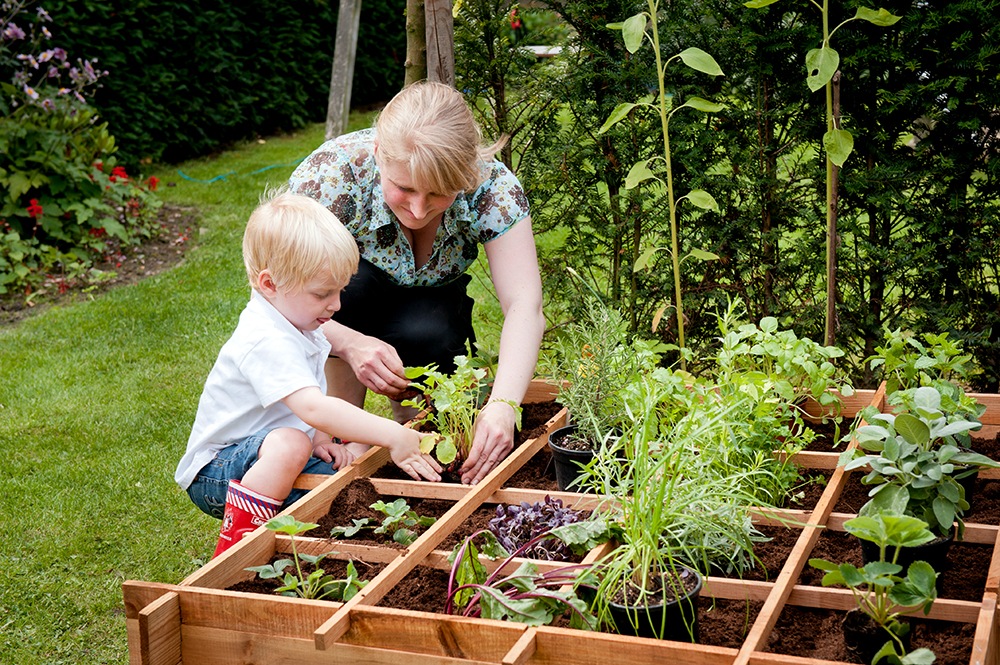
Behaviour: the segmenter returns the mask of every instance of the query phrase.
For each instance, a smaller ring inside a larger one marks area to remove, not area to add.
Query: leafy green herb
[[[282,578],[284,584],[274,592],[281,595],[321,600],[348,601],[367,584],[366,580],[361,580],[352,560],[347,563],[347,578],[338,579],[328,574],[319,566],[320,562],[332,552],[318,555],[298,554],[294,537],[318,527],[318,524],[301,522],[289,515],[279,515],[265,523],[265,527],[273,531],[286,534],[290,537],[293,559],[281,559],[271,564],[246,568],[247,571],[256,572],[261,579],[271,579]],[[302,568],[302,560],[316,567],[310,574],[304,575]],[[285,571],[294,564],[295,573]]]
[[[334,527],[331,531],[331,537],[336,538],[341,537],[350,538],[367,529],[371,529],[373,533],[389,535],[395,542],[405,546],[409,545],[417,539],[418,535],[417,529],[429,526],[435,522],[437,518],[417,514],[403,498],[398,498],[390,503],[386,503],[380,499],[369,507],[387,516],[380,523],[376,524],[370,518],[354,519],[352,525]]]
[[[422,398],[402,401],[403,405],[419,408],[425,412],[424,417],[416,421],[417,425],[429,423],[436,427],[437,435],[424,437],[421,443],[422,452],[429,453],[433,451],[436,458],[443,466],[459,463],[467,457],[474,439],[476,419],[481,409],[485,406],[491,383],[489,379],[490,371],[483,361],[467,355],[454,357],[456,368],[452,374],[441,373],[436,366],[406,368],[406,376],[412,380],[411,387],[420,391]],[[507,400],[497,400],[510,405],[516,412],[516,426],[520,427],[521,409],[519,405]]]

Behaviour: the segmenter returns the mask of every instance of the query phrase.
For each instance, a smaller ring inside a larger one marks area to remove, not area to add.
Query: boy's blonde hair
[[[333,213],[314,199],[304,195],[294,194],[283,188],[265,191],[260,204],[249,217],[242,244],[244,262],[251,287],[257,289],[257,277],[265,268],[269,271],[277,287],[295,293],[313,278],[330,274],[337,285],[345,286],[359,267],[359,251],[354,238]]]
[[[378,115],[374,123],[380,159],[407,167],[414,186],[441,194],[474,191],[482,182],[482,164],[492,160],[494,155],[507,142],[505,138],[490,146],[484,145],[481,131],[462,95],[455,89],[442,83],[422,81],[410,85],[397,94]]]

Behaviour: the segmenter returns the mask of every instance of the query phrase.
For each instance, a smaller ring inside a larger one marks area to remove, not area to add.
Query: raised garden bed
[[[764,568],[739,579],[709,576],[701,598],[702,644],[690,644],[580,631],[558,626],[533,628],[514,623],[447,616],[429,599],[416,609],[400,609],[395,598],[413,596],[400,586],[413,578],[430,585],[447,570],[447,556],[458,530],[471,528],[469,520],[482,519],[495,504],[539,501],[548,494],[562,499],[566,505],[585,510],[597,506],[594,496],[557,492],[529,481],[545,478],[545,470],[531,470],[532,460],[545,445],[545,434],[565,423],[566,412],[558,411],[479,485],[435,484],[395,479],[386,467],[389,458],[378,448],[333,477],[301,477],[299,485],[313,491],[286,511],[300,520],[320,522],[355,478],[368,478],[379,495],[444,508],[437,521],[407,547],[303,537],[295,538],[301,552],[320,553],[337,550],[331,558],[364,562],[374,575],[368,585],[347,603],[293,599],[257,592],[244,586],[253,576],[246,567],[265,564],[290,551],[289,538],[261,529],[176,585],[129,581],[123,585],[131,663],[206,665],[240,663],[497,663],[606,665],[609,661],[656,665],[672,660],[693,665],[843,663],[843,648],[815,637],[839,635],[835,621],[853,602],[847,589],[822,588],[806,560],[817,553],[824,556],[844,538],[843,523],[854,514],[842,509],[853,479],[835,467],[839,449],[803,452],[795,461],[826,481],[814,498],[797,507],[755,515],[755,521],[770,541],[759,546]],[[941,598],[914,629],[919,644],[937,652],[937,664],[1000,665],[1000,633],[995,610],[1000,576],[1000,509],[990,497],[1000,495],[1000,472],[982,473],[976,491],[990,507],[979,506],[968,516],[965,542],[954,547],[952,569],[942,574]],[[988,407],[978,439],[994,441],[1000,429],[1000,396],[978,395]],[[847,417],[884,396],[878,391],[862,391],[844,405]],[[554,390],[537,382],[526,401],[549,402]],[[972,586],[958,590],[957,574],[965,572]],[[955,636],[957,646],[938,645],[944,636]],[[802,526],[782,526],[789,519]]]

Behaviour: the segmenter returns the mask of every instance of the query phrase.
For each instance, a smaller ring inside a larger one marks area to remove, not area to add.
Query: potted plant
[[[602,624],[619,632],[684,641],[698,641],[697,599],[702,585],[702,574],[714,569],[743,570],[753,565],[753,544],[756,533],[748,514],[749,497],[741,489],[749,484],[745,477],[760,470],[720,472],[713,458],[729,442],[731,417],[737,412],[731,404],[684,402],[683,415],[673,418],[674,395],[688,392],[660,379],[665,373],[657,371],[643,377],[632,389],[628,407],[629,419],[615,445],[602,450],[587,471],[587,482],[610,499],[604,507],[616,546],[597,562],[599,582],[595,600],[595,612]]]
[[[851,589],[857,608],[849,612],[843,623],[844,635],[849,648],[855,651],[863,661],[873,665],[884,658],[906,665],[928,665],[934,661],[934,654],[924,647],[909,653],[909,626],[903,615],[921,610],[927,615],[936,597],[936,572],[926,561],[916,561],[908,565],[904,578],[899,575],[904,569],[898,562],[903,548],[918,546],[935,539],[927,523],[912,516],[878,514],[857,517],[844,523],[844,529],[856,536],[876,546],[878,557],[859,568],[847,562],[838,564],[817,557],[809,560],[810,565],[825,572],[822,582],[823,586],[842,585]]]
[[[952,537],[953,525],[957,522],[959,539],[964,535],[963,515],[969,506],[961,479],[984,467],[996,468],[1000,465],[983,455],[961,449],[956,443],[955,437],[981,426],[979,422],[956,417],[949,420],[941,410],[941,393],[937,387],[924,386],[914,390],[912,410],[896,414],[879,412],[872,406],[862,410],[859,416],[867,423],[854,428],[853,437],[858,446],[847,450],[841,455],[840,462],[849,471],[866,467],[871,468],[862,479],[862,483],[875,486],[869,493],[870,499],[859,511],[859,515],[904,514],[924,520],[934,534],[946,542]]]
[[[554,342],[554,360],[549,370],[559,388],[555,399],[568,410],[568,424],[550,434],[548,443],[553,459],[558,485],[561,490],[579,489],[578,481],[582,468],[592,460],[596,450],[611,443],[619,435],[624,414],[624,389],[637,376],[658,366],[663,345],[629,337],[626,324],[618,312],[604,303],[595,292],[586,292],[582,294],[584,307],[581,318],[571,322],[560,331]]]

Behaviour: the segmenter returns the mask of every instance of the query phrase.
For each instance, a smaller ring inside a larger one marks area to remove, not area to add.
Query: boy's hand
[[[313,455],[327,463],[331,463],[332,468],[337,469],[342,469],[351,463],[356,459],[356,455],[347,445],[335,443],[332,441],[330,436],[317,431],[313,441],[314,446]]]
[[[393,462],[414,480],[427,480],[436,482],[441,480],[440,473],[443,469],[432,456],[420,452],[419,443],[422,436],[414,430],[405,429],[406,439],[403,445],[390,446],[390,455]]]

